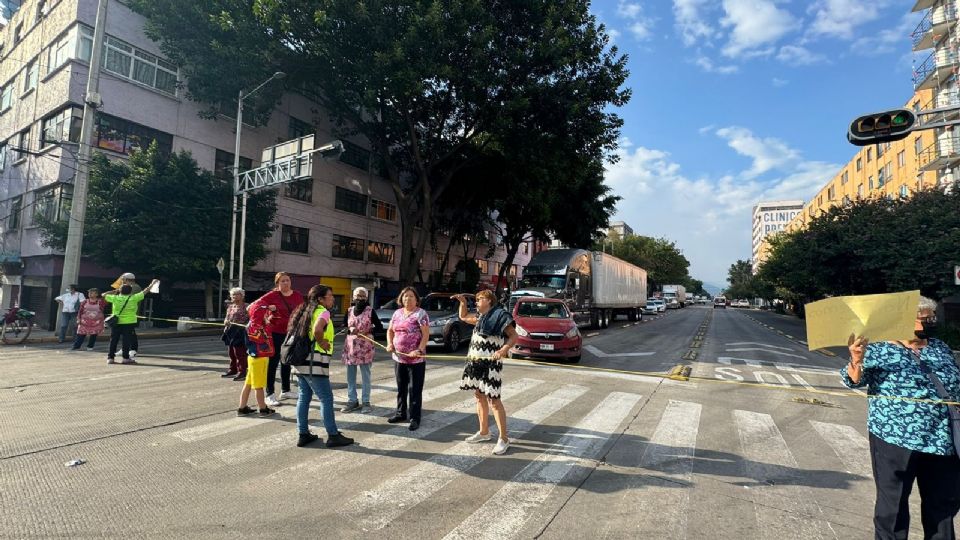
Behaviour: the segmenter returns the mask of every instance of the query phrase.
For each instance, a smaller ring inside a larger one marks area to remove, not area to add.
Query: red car
[[[512,358],[533,357],[566,360],[575,363],[581,360],[582,336],[571,314],[562,300],[536,297],[521,297],[515,301],[512,314],[515,321],[518,340],[510,354]]]

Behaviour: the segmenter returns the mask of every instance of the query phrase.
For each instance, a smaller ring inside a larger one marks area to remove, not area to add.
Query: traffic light
[[[905,138],[915,127],[917,119],[913,111],[905,108],[866,115],[859,117],[852,122],[849,128],[847,137],[849,142],[857,146],[866,146],[872,144],[899,140]]]

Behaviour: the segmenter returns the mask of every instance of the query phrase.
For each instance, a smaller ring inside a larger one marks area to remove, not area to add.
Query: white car
[[[652,300],[648,300],[642,311],[645,314],[655,314],[659,312],[659,310],[656,302]]]
[[[657,311],[662,313],[666,311],[666,303],[664,300],[660,299],[656,299],[652,301],[656,304],[657,308]]]

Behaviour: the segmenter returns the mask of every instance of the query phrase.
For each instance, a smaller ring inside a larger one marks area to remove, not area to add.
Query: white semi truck
[[[663,298],[666,303],[667,308],[672,309],[677,309],[685,307],[687,302],[685,287],[681,285],[663,285],[662,290]]]

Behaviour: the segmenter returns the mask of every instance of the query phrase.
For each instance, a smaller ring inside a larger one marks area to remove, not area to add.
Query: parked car
[[[643,309],[643,314],[654,314],[659,313],[659,309],[656,301],[652,300],[648,300],[645,305]]]
[[[662,299],[655,299],[654,302],[656,303],[658,312],[662,313],[666,311],[667,307],[667,306],[666,302]]]
[[[456,293],[431,293],[421,298],[420,307],[428,313],[430,320],[428,346],[444,346],[448,352],[456,352],[464,342],[469,341],[473,327],[459,319],[459,302],[451,297]],[[384,330],[388,327],[393,313],[399,308],[395,299],[388,302],[376,310],[376,314],[383,324]],[[476,311],[475,299],[473,294],[465,294],[468,302],[468,309],[471,313]]]
[[[537,297],[520,297],[515,304],[512,313],[516,326],[518,340],[510,354],[510,358],[523,357],[537,357],[566,360],[575,363],[581,360],[582,336],[572,315],[563,300]]]
[[[714,298],[714,308],[721,308],[725,309],[727,304],[725,297],[719,296]]]
[[[750,304],[748,300],[742,299],[738,299],[734,307],[743,308],[749,308]]]

